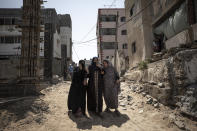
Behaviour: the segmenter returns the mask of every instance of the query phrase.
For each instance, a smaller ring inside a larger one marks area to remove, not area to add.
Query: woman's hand
[[[120,80],[117,80],[116,83],[119,84],[120,82]]]
[[[102,68],[101,64],[97,63],[96,65],[98,68]]]
[[[84,80],[83,85],[86,86],[87,86],[87,80]]]

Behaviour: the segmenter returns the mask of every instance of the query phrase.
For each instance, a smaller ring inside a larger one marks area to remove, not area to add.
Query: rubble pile
[[[177,50],[173,53],[166,53],[165,55],[170,54],[162,59],[148,64],[148,68],[144,70],[139,70],[138,68],[134,68],[126,72],[125,76],[124,76],[122,81],[129,81],[134,84],[136,84],[129,87],[132,91],[138,93],[142,93],[143,96],[147,98],[147,103],[152,104],[156,107],[158,107],[158,104],[153,102],[155,101],[152,99],[155,98],[158,102],[168,106],[174,106],[179,108],[181,112],[193,117],[197,118],[197,72],[196,68],[197,62],[197,49],[184,49],[186,50],[180,49],[182,50]],[[153,98],[147,97],[148,94]],[[138,86],[134,86],[137,84],[139,84]]]
[[[158,108],[159,108],[160,104],[157,99],[156,99],[151,96],[144,90],[143,85],[139,84],[133,84],[129,82],[124,82],[123,84],[122,82],[121,89],[121,93],[119,95],[119,106],[121,106],[123,110],[127,110],[127,108],[129,108],[133,110],[134,110],[133,106],[137,106],[134,100],[133,101],[132,93],[141,94],[146,100],[146,104],[152,105],[153,107]],[[144,104],[143,102],[140,104]],[[141,113],[143,112],[141,111],[140,111]]]
[[[156,99],[149,94],[144,88],[144,87],[146,84],[137,83],[133,83],[133,81],[129,81],[124,79],[124,78],[125,77],[121,78],[122,83],[121,84],[121,92],[119,95],[119,108],[121,108],[123,110],[127,110],[129,111],[130,109],[137,112],[137,113],[142,114],[150,113],[150,111],[154,110],[162,113],[163,117],[163,120],[167,120],[169,124],[169,128],[171,126],[176,126],[181,130],[189,130],[189,128],[186,123],[187,123],[183,116],[179,110],[179,109],[172,110],[166,106],[165,106]],[[149,82],[153,85],[156,85],[160,87],[161,88],[165,88],[164,84],[160,83],[158,84],[153,82]],[[187,104],[185,103],[186,109],[188,105],[189,106],[187,102]],[[189,97],[188,97],[187,99],[193,99]]]

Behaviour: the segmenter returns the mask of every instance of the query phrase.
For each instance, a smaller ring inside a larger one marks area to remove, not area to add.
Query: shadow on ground
[[[92,129],[92,126],[99,125],[103,126],[104,127],[108,128],[114,125],[118,127],[120,127],[129,120],[131,119],[127,116],[129,115],[124,114],[120,114],[120,116],[118,116],[113,112],[108,113],[104,112],[102,114],[102,118],[92,113],[89,113],[90,117],[88,118],[85,117],[81,118],[77,118],[71,113],[73,112],[68,112],[68,115],[71,120],[77,124],[77,128],[80,129]]]
[[[43,114],[44,112],[48,112],[49,106],[48,108],[48,104],[44,103],[45,102],[38,97],[28,97],[23,100],[17,101],[13,103],[5,104],[0,106],[0,130],[2,130],[9,126],[12,122],[16,123],[18,121],[22,121],[19,123],[23,124],[32,123],[30,122],[34,121],[38,123],[41,123],[43,119]]]

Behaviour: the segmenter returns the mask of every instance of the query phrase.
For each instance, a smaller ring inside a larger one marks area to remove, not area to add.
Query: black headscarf
[[[85,70],[85,61],[84,60],[80,60],[79,63],[80,64],[82,65],[82,70]]]
[[[91,65],[92,65],[96,66],[96,62],[93,61],[96,59],[98,60],[98,57],[93,57]]]

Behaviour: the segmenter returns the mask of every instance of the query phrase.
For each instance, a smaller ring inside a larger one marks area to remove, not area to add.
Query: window
[[[8,25],[12,25],[12,19],[8,18],[5,18],[5,23],[3,24]]]
[[[1,36],[0,39],[0,43],[5,43],[5,39],[4,38],[6,37]]]
[[[121,34],[123,35],[127,35],[127,30],[122,30]]]
[[[10,37],[5,37],[5,42],[8,43],[14,43],[14,38],[9,36]]]
[[[115,49],[115,42],[102,42],[101,44],[103,49]]]
[[[101,28],[100,31],[100,35],[116,35],[116,28]]]
[[[16,21],[16,19],[14,18],[12,18],[12,25],[15,25]]]
[[[136,53],[136,42],[132,43],[131,49],[132,47],[132,52],[133,54]]]
[[[135,6],[134,4],[130,10],[130,16],[133,16],[134,12],[134,8]]]
[[[122,45],[122,49],[128,49],[128,44],[126,43]]]
[[[14,43],[21,43],[21,37],[19,35],[17,38],[17,42]]]
[[[100,21],[103,22],[115,22],[116,20],[116,15],[101,15],[100,17]]]
[[[16,25],[16,18],[0,18],[0,25]]]
[[[0,25],[4,25],[4,19],[2,18],[0,18]]]
[[[21,37],[19,36],[1,36],[0,39],[0,43],[6,44],[5,43],[11,44],[14,43],[21,43]]]
[[[125,22],[126,21],[126,17],[121,17],[121,22]]]

